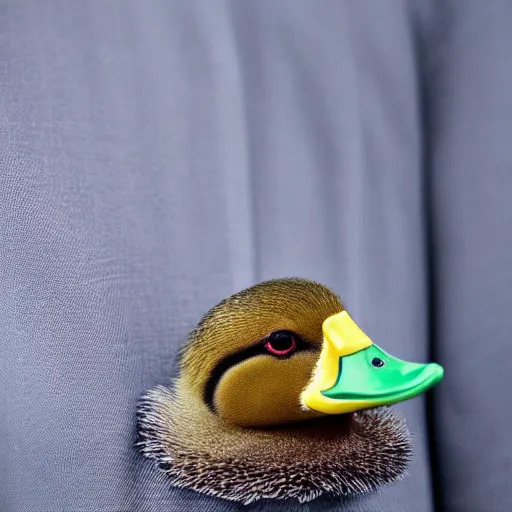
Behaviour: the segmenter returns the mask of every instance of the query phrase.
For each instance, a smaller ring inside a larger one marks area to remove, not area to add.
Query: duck
[[[422,394],[442,380],[444,371],[438,363],[412,363],[395,358],[373,343],[350,316],[339,296],[327,286],[304,278],[278,278],[258,283],[223,300],[208,311],[188,336],[178,355],[178,374],[170,387],[159,385],[148,390],[139,402],[137,413],[140,451],[168,475],[170,485],[247,505],[261,499],[294,499],[303,504],[321,496],[346,498],[368,492],[404,478],[412,455],[411,436],[404,418],[389,406]]]

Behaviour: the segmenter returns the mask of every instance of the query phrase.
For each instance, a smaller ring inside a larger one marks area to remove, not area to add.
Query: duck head
[[[406,362],[391,356],[372,342],[351,318],[337,295],[323,285],[306,280],[293,278],[267,281],[231,296],[209,311],[190,335],[181,352],[178,377],[172,389],[160,387],[150,390],[141,402],[139,416],[142,451],[168,473],[173,484],[220,497],[246,503],[262,498],[296,498],[304,502],[322,494],[345,495],[368,491],[400,478],[406,470],[411,450],[408,431],[401,417],[391,411],[375,408],[411,398],[423,392],[441,380],[444,370],[436,363],[424,364]]]

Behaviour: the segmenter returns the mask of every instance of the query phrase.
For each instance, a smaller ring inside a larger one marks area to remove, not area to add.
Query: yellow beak
[[[342,403],[337,400],[324,396],[320,391],[329,389],[335,385],[339,374],[340,358],[367,348],[373,344],[371,340],[352,319],[346,311],[327,317],[322,326],[324,341],[320,357],[310,382],[301,395],[301,400],[306,409],[331,414],[339,414],[344,412]]]
[[[421,364],[401,360],[387,353],[375,345],[352,320],[345,310],[326,319],[323,324],[324,343],[317,366],[314,371],[311,381],[301,395],[302,404],[307,409],[326,414],[341,414],[382,405],[387,405],[412,398],[436,385],[443,377],[444,369],[436,363]]]

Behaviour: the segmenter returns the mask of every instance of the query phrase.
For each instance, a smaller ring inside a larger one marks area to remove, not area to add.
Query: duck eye
[[[373,366],[378,368],[384,366],[385,364],[385,362],[381,359],[377,357],[374,357],[371,362]]]
[[[295,338],[292,333],[284,331],[273,333],[269,336],[265,344],[265,348],[270,354],[278,356],[283,356],[291,354],[297,347],[297,344]]]

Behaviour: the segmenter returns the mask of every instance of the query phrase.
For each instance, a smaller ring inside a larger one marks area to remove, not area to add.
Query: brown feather
[[[227,423],[211,412],[206,410],[183,390],[159,387],[150,391],[144,398],[139,409],[141,445],[144,455],[155,460],[161,470],[167,473],[173,486],[189,488],[202,493],[245,504],[261,499],[296,499],[304,503],[322,495],[343,497],[371,491],[382,485],[396,481],[404,477],[411,455],[411,444],[408,430],[403,419],[389,409],[377,409],[349,415],[327,417],[272,429],[248,429]]]

